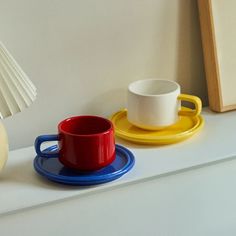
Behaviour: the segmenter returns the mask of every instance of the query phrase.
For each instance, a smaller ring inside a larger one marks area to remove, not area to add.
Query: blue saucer
[[[86,172],[79,171],[68,168],[61,164],[58,158],[47,158],[36,156],[34,160],[34,167],[37,173],[46,178],[52,181],[65,184],[72,185],[79,185],[84,186],[91,185],[100,184],[112,181],[120,177],[126,173],[133,167],[135,162],[134,155],[126,148],[120,145],[116,145],[116,157],[114,161],[109,165],[101,169],[96,171]],[[44,150],[46,151],[56,151],[58,147],[55,145]]]

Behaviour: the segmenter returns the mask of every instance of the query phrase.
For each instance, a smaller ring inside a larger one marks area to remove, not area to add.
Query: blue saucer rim
[[[120,177],[129,171],[133,167],[135,163],[135,159],[133,153],[125,147],[120,145],[116,144],[116,153],[117,151],[121,153],[126,157],[127,161],[127,163],[120,169],[116,171],[98,176],[96,176],[92,175],[92,172],[89,172],[88,175],[80,176],[78,173],[78,176],[61,176],[56,174],[52,174],[52,173],[40,167],[41,165],[37,163],[41,158],[41,157],[37,155],[34,160],[34,167],[37,172],[44,177],[55,182],[74,185],[74,184],[85,185],[90,185],[108,182],[116,179]],[[44,150],[45,151],[51,151],[57,148],[57,145],[53,145]]]

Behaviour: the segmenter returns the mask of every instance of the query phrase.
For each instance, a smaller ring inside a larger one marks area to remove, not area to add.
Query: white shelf
[[[117,139],[117,143],[124,145],[132,151],[136,158],[136,163],[133,169],[128,173],[116,181],[100,185],[88,187],[75,187],[62,185],[50,182],[39,176],[33,169],[33,160],[35,156],[34,147],[29,147],[9,152],[9,159],[5,168],[1,175],[0,194],[0,215],[10,214],[24,209],[70,198],[78,197],[83,195],[114,188],[118,186],[125,185],[169,174],[176,172],[198,167],[217,162],[234,158],[236,155],[236,111],[220,114],[214,113],[205,108],[202,114],[205,120],[205,126],[200,132],[189,139],[180,143],[164,146],[147,146],[137,145]]]

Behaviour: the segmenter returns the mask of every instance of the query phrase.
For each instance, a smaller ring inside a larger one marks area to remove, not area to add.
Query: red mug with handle
[[[94,171],[106,166],[113,162],[115,158],[115,143],[114,130],[112,122],[105,118],[97,116],[76,116],[74,117],[68,118],[62,121],[58,125],[58,134],[52,135],[42,135],[37,137],[35,141],[35,149],[37,154],[42,157],[49,158],[59,158],[59,160],[64,166],[75,169],[83,171]],[[49,141],[58,141],[58,146],[59,148],[57,152],[49,152],[41,151],[41,144]]]

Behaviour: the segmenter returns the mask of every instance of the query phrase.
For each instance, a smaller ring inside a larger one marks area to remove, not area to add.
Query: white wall
[[[38,91],[37,99],[30,108],[18,114],[3,121],[8,132],[11,149],[32,145],[37,134],[56,133],[56,124],[61,120],[69,116],[83,114],[93,114],[107,116],[125,106],[125,93],[127,85],[132,81],[149,77],[159,77],[178,81],[182,87],[182,92],[195,94],[201,97],[206,105],[207,97],[197,7],[196,0],[57,0],[0,0],[0,38],[37,87]]]

